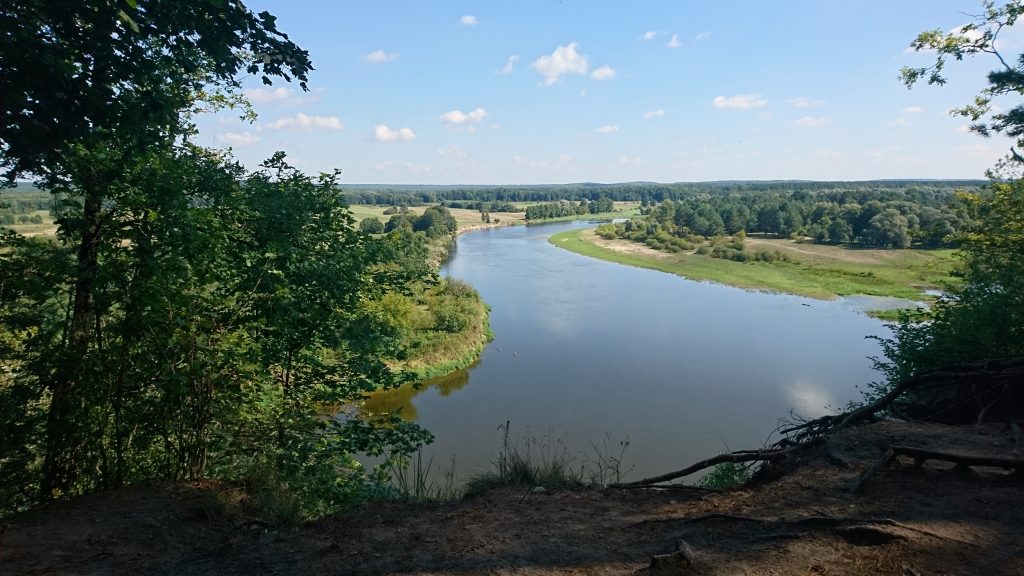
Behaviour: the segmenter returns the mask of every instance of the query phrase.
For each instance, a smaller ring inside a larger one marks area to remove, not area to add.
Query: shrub
[[[730,462],[726,462],[717,465],[709,472],[702,477],[698,482],[698,486],[705,488],[716,490],[724,490],[739,487],[749,480],[751,475],[750,471],[746,466],[739,464]]]

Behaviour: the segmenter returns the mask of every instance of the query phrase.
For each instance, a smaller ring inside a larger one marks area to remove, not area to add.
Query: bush
[[[375,217],[369,217],[362,220],[359,226],[361,231],[368,234],[380,234],[384,232],[385,228],[384,224],[380,220]]]
[[[461,304],[456,301],[448,300],[440,300],[433,312],[435,320],[434,326],[435,330],[452,333],[457,333],[462,331],[468,327],[471,320],[471,315]]]
[[[698,482],[698,486],[705,488],[716,490],[725,490],[740,487],[750,479],[751,475],[750,471],[747,467],[736,463],[726,462],[717,465],[709,472],[702,477]]]

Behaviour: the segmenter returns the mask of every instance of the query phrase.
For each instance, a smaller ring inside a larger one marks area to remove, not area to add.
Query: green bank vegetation
[[[337,172],[310,177],[288,165],[282,152],[249,171],[225,152],[197,146],[194,112],[231,107],[252,119],[238,79],[248,74],[269,84],[287,80],[305,91],[310,56],[280,31],[270,13],[255,14],[241,3],[193,2],[168,5],[145,1],[53,5],[31,0],[0,7],[0,20],[9,24],[0,43],[0,58],[11,71],[0,104],[0,178],[5,189],[29,175],[48,198],[42,206],[4,190],[5,213],[51,210],[60,234],[40,238],[0,230],[0,458],[0,515],[97,491],[157,481],[213,480],[266,501],[274,517],[316,517],[365,500],[387,477],[386,469],[367,469],[355,457],[361,453],[402,460],[432,439],[428,432],[397,417],[376,419],[324,418],[323,407],[354,405],[370,391],[402,385],[408,378],[389,368],[386,359],[404,349],[394,318],[378,313],[389,298],[410,298],[411,307],[437,305],[419,326],[452,334],[480,309],[463,304],[478,300],[468,289],[437,280],[425,238],[438,239],[455,232],[450,215],[434,211],[427,219],[376,237],[362,232],[338,190]]]
[[[745,262],[713,256],[715,249],[735,251],[733,238],[709,240],[687,250],[672,251],[660,250],[622,239],[606,240],[600,238],[594,230],[570,230],[553,235],[549,241],[555,245],[577,253],[618,263],[668,272],[694,280],[715,282],[747,289],[783,292],[822,299],[829,299],[843,295],[862,294],[919,300],[923,298],[921,287],[941,286],[952,280],[950,275],[954,262],[951,250],[912,250],[886,251],[882,259],[876,251],[849,250],[840,247],[799,245],[787,240],[763,240],[755,250],[744,246],[753,253],[768,252],[764,258],[752,256]]]

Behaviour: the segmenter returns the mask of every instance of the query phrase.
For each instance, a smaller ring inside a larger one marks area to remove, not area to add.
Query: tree
[[[360,222],[360,230],[365,233],[370,234],[380,234],[384,232],[384,225],[377,217],[367,217]]]
[[[453,234],[457,227],[456,220],[446,208],[439,206],[433,206],[426,209],[422,215],[415,219],[412,223],[413,230],[418,232],[423,231],[429,238],[436,238],[448,234]]]
[[[391,423],[338,422],[322,418],[322,407],[355,402],[370,390],[399,383],[379,359],[390,343],[378,338],[383,320],[362,314],[368,305],[404,288],[408,275],[394,273],[374,240],[353,229],[353,219],[337,193],[335,174],[310,179],[286,165],[278,154],[252,175],[218,154],[186,146],[172,155],[152,154],[137,159],[119,181],[133,192],[119,195],[108,216],[119,224],[106,236],[96,284],[99,344],[78,368],[80,409],[70,416],[81,447],[75,451],[76,480],[66,495],[148,480],[210,477],[243,480],[256,468],[290,487],[305,511],[314,514],[335,508],[361,491],[366,479],[352,453],[379,452],[386,446],[398,454],[428,438],[419,428]],[[73,291],[75,266],[71,250],[59,244],[10,236],[0,246],[0,357],[9,371],[0,372],[0,408],[9,418],[0,430],[0,509],[38,483],[38,447],[45,439],[46,390],[41,388],[63,346],[65,296]]]
[[[975,217],[972,225],[962,237],[960,274],[961,283],[947,287],[946,295],[937,302],[924,320],[906,316],[895,326],[893,338],[881,341],[886,359],[876,363],[892,385],[912,375],[967,362],[1024,355],[1024,182],[1019,177],[993,181],[988,189],[976,194],[964,194],[965,209]],[[945,84],[942,70],[947,58],[959,59],[979,54],[993,54],[1000,67],[988,75],[988,85],[971,104],[953,113],[972,118],[974,130],[983,136],[1001,132],[1017,139],[1016,148],[1021,147],[1024,130],[1024,105],[1019,104],[1007,112],[997,112],[990,105],[991,96],[1014,93],[1024,96],[1024,55],[1018,56],[1015,65],[1010,66],[997,50],[996,39],[1001,28],[1014,24],[1024,9],[1021,1],[1012,1],[1000,7],[988,2],[978,23],[969,24],[950,34],[935,30],[922,33],[911,45],[916,50],[935,50],[936,63],[926,68],[903,68],[902,77],[909,87],[922,78],[933,84]],[[1005,387],[990,396],[991,404],[1011,405],[1023,399],[1018,387]],[[994,172],[1019,172],[1024,160],[1015,148],[1011,148],[1009,156]],[[966,397],[979,397],[979,390],[968,381]]]
[[[187,116],[201,100],[213,106],[229,104],[241,71],[258,75],[269,85],[271,77],[296,78],[303,88],[311,65],[307,54],[276,29],[274,17],[265,11],[256,16],[239,2],[199,1],[123,0],[95,3],[28,0],[0,6],[0,60],[4,63],[0,78],[0,116],[0,167],[6,180],[32,173],[63,202],[66,209],[58,220],[62,240],[76,246],[73,288],[68,294],[67,343],[55,352],[53,371],[42,384],[50,391],[42,495],[51,496],[73,492],[84,470],[80,456],[89,450],[79,429],[92,403],[82,386],[83,367],[91,365],[98,348],[103,309],[98,290],[102,253],[113,248],[108,235],[119,223],[110,216],[133,191],[125,183],[126,172],[139,166],[138,159],[159,153],[166,155],[175,144],[193,132]]]
[[[946,62],[951,58],[958,61],[981,54],[994,56],[1000,67],[988,74],[988,86],[979,92],[973,103],[950,111],[954,115],[969,118],[972,122],[970,129],[984,137],[1001,133],[1016,139],[1016,149],[1024,149],[1024,103],[1018,104],[1005,112],[993,106],[992,101],[995,97],[1013,94],[1024,95],[1024,54],[1008,61],[999,51],[998,36],[1002,29],[1014,25],[1024,12],[1024,2],[1014,0],[1000,6],[991,1],[986,1],[983,6],[983,14],[979,15],[976,22],[969,23],[949,33],[936,29],[923,32],[909,45],[915,51],[934,51],[937,57],[932,65],[924,67],[903,67],[899,75],[908,88],[925,78],[929,84],[944,85],[947,80],[943,73]],[[1011,147],[1011,158],[1018,162],[1024,161],[1017,150]]]
[[[869,242],[877,246],[885,247],[906,248],[910,247],[909,225],[907,219],[896,210],[886,209],[872,217],[865,234]]]
[[[852,227],[844,219],[838,218],[829,223],[827,227],[827,233],[828,241],[836,244],[847,243],[851,241],[853,237]]]

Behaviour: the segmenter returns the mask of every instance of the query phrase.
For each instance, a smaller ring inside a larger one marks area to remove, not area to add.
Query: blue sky
[[[948,109],[971,101],[995,61],[987,58],[948,64],[949,82],[945,87],[920,86],[908,91],[896,77],[901,66],[929,64],[929,55],[907,53],[908,43],[923,29],[951,30],[982,10],[975,1],[837,2],[833,1],[587,2],[576,0],[536,2],[281,2],[249,0],[248,7],[276,14],[279,28],[310,52],[315,68],[306,93],[283,81],[268,89],[253,82],[247,92],[260,117],[250,125],[227,113],[199,118],[201,145],[232,148],[237,158],[252,168],[276,150],[286,150],[293,164],[310,172],[342,169],[342,183],[508,184],[759,179],[979,178],[1010,146],[1004,138],[984,139],[965,132],[966,120],[949,116]],[[1001,49],[1012,57],[1024,50],[1024,35],[1013,29],[1003,31]]]

